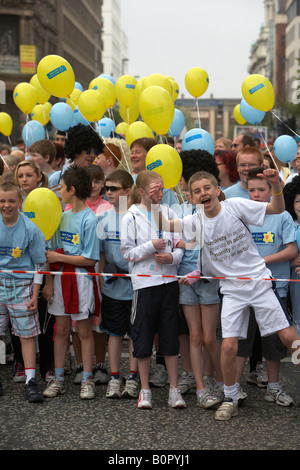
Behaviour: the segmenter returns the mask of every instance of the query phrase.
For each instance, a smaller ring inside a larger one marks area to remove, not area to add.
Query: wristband
[[[276,194],[273,192],[273,196],[278,196],[282,194],[282,187],[280,192]]]

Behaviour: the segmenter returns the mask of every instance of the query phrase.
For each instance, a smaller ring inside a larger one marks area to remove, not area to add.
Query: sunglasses
[[[111,191],[111,192],[115,192],[124,188],[121,186],[122,187],[114,186],[106,186],[105,184],[104,188],[106,192]]]
[[[85,151],[87,155],[92,154],[90,153],[94,153],[94,155],[98,155],[102,152],[100,150],[96,148],[91,148],[93,149],[86,149]]]

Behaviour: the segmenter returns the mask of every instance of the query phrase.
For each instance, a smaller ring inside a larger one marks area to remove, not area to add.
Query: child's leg
[[[95,347],[94,344],[94,338],[91,323],[91,318],[83,320],[77,320],[77,326],[78,332],[81,343],[81,348],[83,368],[84,373],[92,373],[93,361]]]
[[[200,305],[183,305],[183,309],[188,325],[189,329],[190,349],[190,357],[192,369],[195,377],[196,385],[198,391],[204,389],[203,374],[203,354],[202,352],[203,338]]]
[[[236,369],[237,371],[236,362],[236,358],[238,346],[238,338],[223,338],[221,348],[221,356],[220,360],[222,373],[225,386],[231,386],[235,385],[236,381]]]
[[[150,364],[151,360],[151,356],[149,357],[143,358],[139,358],[137,359],[138,363],[138,367],[140,379],[141,389],[150,389],[149,384]]]
[[[69,343],[69,339],[71,328],[71,317],[63,316],[56,316],[56,329],[54,345],[54,356],[55,368],[63,369],[64,367],[66,354],[68,347]]]
[[[20,339],[21,342],[22,354],[24,362],[24,368],[27,369],[35,369],[36,365],[36,346],[35,337],[26,338],[22,337]]]
[[[108,348],[109,360],[111,373],[114,374],[118,373],[119,374],[120,361],[122,348],[122,343],[123,339],[122,336],[109,335]]]
[[[178,384],[178,357],[177,355],[175,356],[165,356],[165,360],[166,366],[168,373],[170,387],[172,387],[177,388]]]
[[[216,332],[218,322],[219,318],[219,304],[202,304],[201,307],[202,324],[203,334],[203,341],[208,351],[213,363],[214,368],[216,375],[216,381],[221,383],[223,379],[222,375],[220,363],[220,357],[221,347],[217,339]]]

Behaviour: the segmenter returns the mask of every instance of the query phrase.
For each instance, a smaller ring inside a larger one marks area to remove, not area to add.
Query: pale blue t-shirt
[[[240,182],[237,183],[225,189],[224,190],[223,192],[226,198],[227,199],[235,197],[240,197],[248,199],[250,199],[248,191],[243,188],[242,187]]]
[[[263,257],[276,253],[283,250],[287,244],[295,241],[294,222],[290,214],[285,210],[282,214],[267,214],[264,223],[262,227],[251,225],[249,227],[251,231],[253,239],[256,244],[260,256]],[[267,264],[267,266],[270,270],[274,279],[284,279],[288,280],[290,277],[290,261],[289,260],[278,263]],[[289,283],[288,281],[277,281],[276,286],[280,297],[286,297],[287,295]]]
[[[4,224],[0,215],[0,270],[35,271],[35,264],[42,264],[46,262],[45,251],[45,236],[37,226],[27,217],[23,214],[19,212],[19,218],[15,225],[9,227]],[[33,279],[33,273],[0,273],[1,277],[20,279]]]
[[[107,262],[115,265],[122,271],[128,271],[128,263],[124,258],[121,249],[121,239],[120,241],[121,223],[124,214],[117,214],[115,210],[116,209],[112,208],[102,213],[98,216],[97,235],[100,241],[100,252],[104,252]],[[108,283],[105,276],[102,291],[103,294],[111,298],[119,300],[131,300],[133,296],[132,284],[130,278],[124,278],[116,276],[113,282]]]
[[[75,214],[71,209],[63,213],[60,224],[57,230],[50,240],[50,250],[54,250],[63,248],[65,255],[80,255],[88,259],[99,260],[99,255],[100,251],[99,240],[96,234],[97,218],[91,209],[87,207],[83,210]],[[86,271],[83,267],[81,271]]]

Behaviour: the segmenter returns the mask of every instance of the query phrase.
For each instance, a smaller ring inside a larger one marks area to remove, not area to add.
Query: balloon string
[[[49,135],[48,130],[46,124],[47,124],[46,122],[46,118],[44,106],[43,104],[42,107],[44,118],[45,124],[44,128],[45,126],[46,135],[47,139],[49,139]]]
[[[7,163],[3,157],[1,153],[0,156],[0,157],[7,169],[12,173],[12,172],[9,167]]]
[[[281,120],[280,117],[275,114],[273,110],[271,111],[274,116],[282,123],[284,124],[284,126],[288,128],[293,134],[299,138],[300,138],[300,136],[292,129],[283,121],[282,122],[282,118]]]
[[[196,102],[195,104],[196,106],[198,118],[198,124],[200,129],[201,127],[200,112],[198,98],[196,98],[195,102]]]
[[[279,174],[279,169],[277,165],[269,148],[266,141],[265,140],[261,132],[259,131],[258,131],[264,143],[271,158]]]

